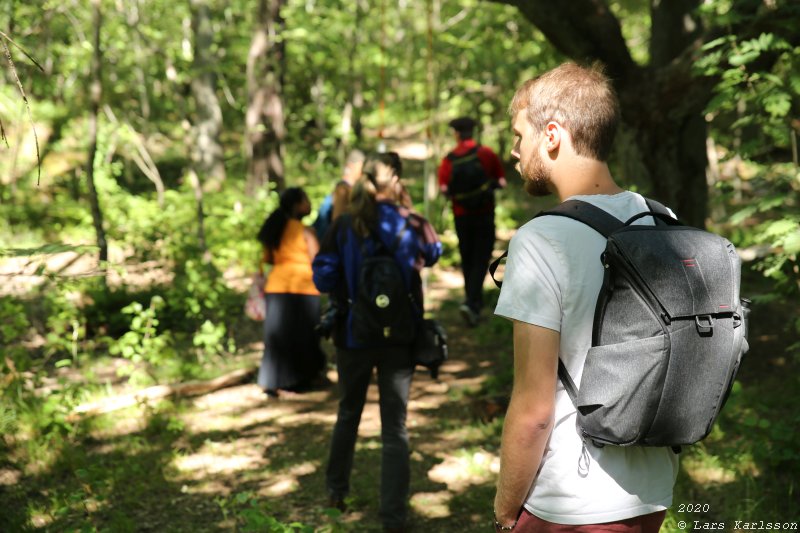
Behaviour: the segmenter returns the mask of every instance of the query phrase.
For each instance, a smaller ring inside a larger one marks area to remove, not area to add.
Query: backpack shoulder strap
[[[478,150],[480,147],[480,145],[475,145],[477,146],[471,148],[462,154],[457,155],[453,152],[448,153],[446,158],[453,162],[469,159],[477,155]]]
[[[649,198],[645,198],[646,203],[648,208],[651,213],[661,214],[672,218],[672,215],[668,209],[664,205],[657,201],[653,200]],[[657,217],[652,217],[656,225],[664,225],[668,224],[662,219]]]
[[[624,226],[623,222],[607,212],[589,203],[578,200],[567,200],[554,208],[537,214],[534,218],[547,215],[560,216],[573,219],[586,225],[595,230],[606,238],[614,231]]]
[[[607,238],[612,232],[624,226],[624,223],[612,215],[601,209],[589,203],[578,200],[568,200],[549,210],[538,213],[534,218],[547,215],[560,216],[573,219],[582,223],[592,228],[602,235]],[[504,259],[508,256],[507,250],[497,259],[490,264],[489,269],[490,276],[498,288],[502,288],[502,281],[496,279],[495,273]]]
[[[562,383],[566,392],[573,404],[577,409],[577,388],[561,358],[559,356],[558,363],[558,376]]]

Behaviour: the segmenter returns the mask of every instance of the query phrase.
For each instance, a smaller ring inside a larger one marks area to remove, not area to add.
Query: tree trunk
[[[205,190],[219,190],[226,177],[223,148],[219,140],[223,124],[222,113],[217,97],[215,88],[216,82],[214,73],[215,63],[212,51],[213,35],[209,13],[208,0],[190,0],[192,18],[191,23],[194,39],[193,78],[191,84],[191,88],[194,101],[195,113],[193,128],[193,139],[191,159],[193,168]]]
[[[248,107],[246,115],[246,134],[248,165],[247,191],[251,193],[260,187],[266,186],[271,182],[275,183],[277,190],[282,191],[285,187],[284,162],[284,149],[285,127],[282,94],[285,56],[285,46],[282,35],[285,24],[280,12],[286,0],[259,0],[257,23],[247,62]]]
[[[704,226],[707,211],[706,160],[705,142],[706,128],[703,111],[712,94],[714,80],[694,77],[691,68],[703,40],[703,28],[693,12],[702,0],[678,0],[667,2],[653,2],[651,11],[652,31],[650,64],[643,67],[633,61],[622,34],[619,22],[603,0],[573,0],[569,2],[555,3],[538,0],[509,0],[504,2],[518,7],[522,15],[538,27],[558,50],[577,61],[598,60],[605,64],[607,74],[612,78],[620,98],[622,117],[621,130],[617,139],[615,156],[610,162],[619,181],[626,185],[637,185],[643,192],[668,205],[688,224]]]
[[[139,102],[143,120],[141,125],[146,126],[150,119],[150,107],[148,86],[148,82],[143,62],[137,62],[135,71],[139,93]],[[131,29],[134,49],[140,51],[144,51],[140,29],[141,19],[140,14],[141,0],[134,0],[129,2],[127,16],[128,25]]]
[[[108,248],[103,223],[103,217],[94,180],[94,166],[97,153],[97,145],[99,113],[102,95],[102,53],[100,40],[102,20],[102,14],[99,0],[92,0],[94,37],[93,50],[91,65],[90,98],[90,111],[88,123],[88,133],[89,143],[87,161],[87,180],[91,212],[99,250],[99,258],[101,265],[108,260]]]

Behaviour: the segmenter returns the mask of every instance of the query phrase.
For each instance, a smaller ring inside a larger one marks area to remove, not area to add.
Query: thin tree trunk
[[[103,217],[94,179],[94,165],[97,153],[97,146],[99,111],[102,97],[102,73],[101,69],[102,61],[101,36],[102,14],[99,0],[92,0],[94,36],[93,43],[94,48],[91,63],[90,102],[90,110],[88,124],[88,132],[89,144],[87,166],[87,180],[92,217],[99,249],[99,259],[101,263],[101,269],[108,258],[108,248],[103,223]]]
[[[271,182],[275,184],[277,190],[282,191],[285,187],[284,154],[285,125],[282,92],[285,57],[285,47],[282,37],[285,24],[280,12],[286,0],[259,0],[257,25],[248,55],[247,66],[248,106],[246,117],[246,146],[248,161],[248,173],[247,190],[250,194],[258,188],[266,186]]]
[[[137,62],[135,70],[139,92],[139,101],[143,122],[143,126],[147,124],[150,118],[150,110],[149,95],[147,79],[144,68],[144,62]],[[129,3],[128,18],[128,25],[130,26],[133,37],[133,43],[134,49],[141,52],[143,48],[141,34],[139,30],[139,26],[141,22],[140,13],[140,7],[141,0],[131,0]]]
[[[208,0],[191,0],[192,20],[191,24],[194,38],[194,71],[191,86],[195,108],[195,116],[191,159],[193,168],[205,190],[214,191],[219,190],[226,177],[224,162],[224,151],[219,139],[223,124],[222,113],[215,90],[216,82],[214,73],[215,63],[212,52],[213,34],[209,12]]]

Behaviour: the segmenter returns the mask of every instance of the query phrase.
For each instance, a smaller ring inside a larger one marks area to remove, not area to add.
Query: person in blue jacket
[[[332,506],[345,510],[344,500],[348,493],[358,428],[373,370],[377,368],[382,444],[380,515],[385,531],[404,531],[406,519],[410,477],[408,433],[406,427],[407,404],[414,367],[411,350],[412,338],[407,345],[372,348],[358,345],[353,338],[352,326],[353,318],[347,302],[354,300],[358,287],[358,275],[362,260],[362,249],[368,256],[377,249],[380,240],[387,249],[394,249],[394,255],[407,287],[418,303],[422,304],[421,268],[435,264],[441,255],[442,246],[432,226],[422,217],[399,205],[403,189],[400,181],[401,162],[396,153],[375,154],[368,160],[362,178],[353,186],[348,214],[335,220],[322,243],[320,251],[313,261],[313,280],[319,290],[330,294],[336,302],[340,313],[333,332],[336,353],[340,399],[337,418],[333,431],[326,474],[326,484]],[[410,227],[412,231],[403,231],[403,227]],[[420,320],[424,306],[420,305]]]

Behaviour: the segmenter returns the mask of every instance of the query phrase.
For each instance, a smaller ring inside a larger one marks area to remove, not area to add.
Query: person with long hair
[[[264,352],[258,375],[258,384],[269,397],[277,397],[280,391],[301,391],[313,385],[320,380],[326,365],[326,358],[314,329],[319,324],[320,310],[320,295],[312,280],[311,262],[320,247],[313,231],[303,225],[302,218],[310,213],[311,205],[306,193],[300,187],[292,187],[285,190],[280,197],[279,207],[270,214],[263,224],[257,236],[263,247],[263,262],[273,265],[264,288],[267,311],[264,323]]]
[[[417,311],[421,321],[423,309],[420,271],[425,266],[433,265],[441,254],[442,247],[434,230],[425,219],[399,204],[404,190],[400,181],[401,161],[395,152],[373,155],[365,165],[364,174],[352,189],[348,214],[337,219],[323,240],[320,252],[313,261],[314,282],[319,290],[330,294],[338,303],[341,315],[334,328],[340,400],[337,418],[333,431],[326,473],[326,483],[331,506],[345,510],[359,424],[373,370],[377,369],[381,426],[382,457],[381,462],[380,517],[386,531],[403,531],[406,526],[407,503],[410,477],[408,433],[406,427],[407,404],[414,368],[411,343],[385,346],[366,346],[358,343],[353,334],[354,317],[351,304],[358,293],[360,268],[364,259],[373,255],[381,248],[392,251],[407,290],[419,304]]]

